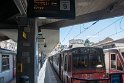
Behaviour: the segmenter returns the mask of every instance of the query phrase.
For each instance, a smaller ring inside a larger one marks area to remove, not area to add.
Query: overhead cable
[[[106,29],[115,23],[121,20],[122,18],[122,17],[118,19],[107,26],[102,29],[96,33],[95,32],[94,36],[98,34]]]
[[[64,42],[67,37],[71,32],[73,28],[72,26],[71,28],[68,32],[64,38],[62,42]]]

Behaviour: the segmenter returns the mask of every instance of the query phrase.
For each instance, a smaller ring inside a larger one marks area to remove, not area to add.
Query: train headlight
[[[95,67],[99,68],[102,68],[103,66],[100,64]]]
[[[96,66],[97,70],[98,73],[99,71],[99,74],[102,70],[103,65],[100,64]]]

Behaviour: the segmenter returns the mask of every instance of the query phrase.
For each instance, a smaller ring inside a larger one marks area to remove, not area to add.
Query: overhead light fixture
[[[42,32],[38,32],[38,35],[42,35]]]
[[[48,19],[45,17],[38,17],[38,19]]]
[[[47,47],[46,43],[45,42],[44,47]]]

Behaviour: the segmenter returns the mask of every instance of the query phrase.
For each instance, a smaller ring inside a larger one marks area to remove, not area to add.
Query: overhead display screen
[[[75,0],[28,0],[27,15],[29,17],[44,17],[59,18],[66,18],[64,19],[68,18],[66,19],[71,18],[69,19],[73,18],[71,19],[75,18]]]

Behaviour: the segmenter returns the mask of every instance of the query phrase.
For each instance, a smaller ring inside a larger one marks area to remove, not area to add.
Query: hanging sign
[[[75,0],[28,0],[27,15],[29,17],[43,17],[58,18],[63,18],[67,19],[65,18],[69,19],[68,18],[72,19],[75,18]]]

